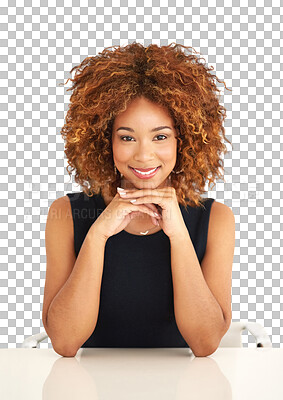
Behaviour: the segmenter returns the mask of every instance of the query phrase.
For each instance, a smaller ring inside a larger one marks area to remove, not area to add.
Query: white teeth
[[[158,167],[156,167],[156,168],[146,172],[142,172],[133,168],[137,173],[144,175],[146,175],[150,174],[155,171]]]

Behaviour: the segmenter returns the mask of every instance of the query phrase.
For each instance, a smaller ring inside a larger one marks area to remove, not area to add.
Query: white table
[[[76,356],[69,358],[61,357],[52,349],[27,349],[23,348],[7,349],[0,349],[0,398],[4,400],[40,400],[73,399],[86,400],[90,399],[117,400],[185,399],[193,400],[197,399],[214,400],[272,400],[283,399],[282,379],[283,375],[283,349],[267,348],[220,348],[208,357],[195,357],[189,349],[176,348],[136,349],[119,349],[107,348],[79,349]]]

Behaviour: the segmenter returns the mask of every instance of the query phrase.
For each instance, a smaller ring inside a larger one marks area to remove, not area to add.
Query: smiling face
[[[114,163],[119,171],[123,176],[121,183],[122,188],[152,189],[165,187],[170,185],[167,179],[176,163],[177,155],[177,146],[176,131],[174,127],[174,123],[167,110],[155,103],[153,103],[143,97],[141,97],[132,101],[124,112],[121,113],[115,118],[112,130],[112,144]],[[159,167],[155,173],[148,175],[142,175],[132,169],[153,169]]]

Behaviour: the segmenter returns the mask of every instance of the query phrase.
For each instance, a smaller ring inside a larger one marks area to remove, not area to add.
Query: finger
[[[151,209],[158,214],[159,214],[159,211],[155,204],[151,203],[145,203],[147,204],[143,204],[145,205]]]
[[[118,191],[119,195],[122,197],[125,195],[130,195],[128,196],[137,195],[144,195],[153,193],[161,196],[161,195],[170,193],[172,189],[172,187],[164,187],[166,188],[155,189],[151,189],[147,188],[143,189],[126,189],[122,191]]]
[[[143,204],[146,206],[154,212],[156,212],[161,218],[161,215],[159,211],[158,206],[154,205],[156,204],[150,203],[145,203],[147,204]],[[125,201],[123,202],[129,202],[130,199],[121,199]]]
[[[158,219],[154,219],[153,222],[155,225],[160,226]]]
[[[157,226],[158,225],[160,224],[158,222],[157,219],[153,218],[150,218],[152,219],[152,223]]]
[[[135,218],[133,217],[144,215],[145,213],[141,211],[134,211],[129,214],[131,219]],[[152,223],[155,225],[159,225],[159,221],[157,221],[161,218],[159,217],[160,218],[151,216],[150,215]]]
[[[139,191],[127,192],[120,192],[119,194],[121,198],[129,199],[133,198],[137,198],[150,195],[155,196],[160,196],[158,197],[164,196],[164,193],[162,193],[150,190],[137,190]]]
[[[154,218],[160,218],[160,216],[155,214],[154,211],[153,211],[146,206],[141,204],[139,205],[135,205],[133,206],[138,207],[132,210],[134,211],[138,208],[141,212],[147,213],[149,215]]]
[[[160,218],[162,218],[162,211],[163,211],[162,207],[157,204],[149,203],[144,204],[143,201],[143,199],[132,199],[134,202],[131,204],[138,205],[135,203],[139,202],[139,204],[142,204],[147,206],[154,211],[155,215],[155,217]],[[130,203],[132,202],[130,199]],[[150,206],[147,205],[151,204],[150,205]]]
[[[130,202],[134,200],[134,204],[139,204],[152,203],[156,204],[157,208],[159,205],[161,208],[161,204],[164,199],[169,199],[172,197],[163,197],[148,195],[149,196],[145,196],[138,198],[140,197],[136,197],[132,199],[128,199]]]

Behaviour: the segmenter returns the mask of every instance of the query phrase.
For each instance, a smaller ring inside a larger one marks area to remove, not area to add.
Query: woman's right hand
[[[124,229],[134,217],[142,212],[147,214],[151,216],[152,222],[156,225],[155,221],[160,219],[160,217],[156,217],[153,212],[158,212],[157,208],[152,204],[144,205],[146,204],[133,204],[128,200],[120,197],[119,192],[115,196],[105,209],[95,221],[91,227],[91,229],[96,229],[106,240],[110,237],[118,233]]]

